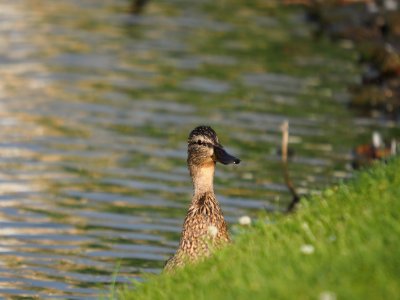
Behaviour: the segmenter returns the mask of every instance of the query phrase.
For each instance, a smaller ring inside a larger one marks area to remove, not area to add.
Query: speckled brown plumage
[[[230,241],[227,226],[218,202],[217,201],[213,193],[206,193],[197,199],[194,199],[189,209],[185,219],[181,236],[179,247],[175,255],[168,260],[165,267],[166,270],[172,269],[178,266],[182,266],[187,261],[194,261],[203,256],[208,256],[213,249],[217,248]],[[216,235],[214,237],[212,231],[210,226],[214,226],[218,230]]]
[[[219,248],[230,241],[227,227],[219,204],[214,194],[213,187],[213,180],[216,161],[224,163],[224,164],[233,163],[238,164],[240,160],[226,153],[221,144],[219,144],[215,131],[211,128],[206,126],[199,126],[193,130],[189,136],[188,143],[188,166],[193,183],[194,191],[191,203],[184,221],[179,247],[174,256],[169,259],[166,263],[165,270],[170,271],[178,267],[182,266],[187,262],[192,262],[196,261],[202,257],[209,256],[215,248]]]

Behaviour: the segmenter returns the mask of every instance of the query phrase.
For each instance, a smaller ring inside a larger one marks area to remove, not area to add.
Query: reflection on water
[[[191,185],[185,165],[187,134],[194,126],[205,123],[213,126],[231,151],[244,160],[239,167],[220,166],[217,171],[216,191],[230,225],[245,213],[255,217],[260,210],[280,209],[290,198],[283,182],[276,147],[280,142],[279,124],[288,117],[291,124],[291,142],[296,152],[291,164],[293,180],[305,194],[314,191],[340,178],[349,176],[346,171],[347,154],[354,136],[363,131],[341,105],[345,86],[356,78],[346,53],[331,46],[318,44],[311,50],[307,29],[300,18],[271,13],[274,9],[264,4],[243,9],[234,0],[227,15],[224,7],[209,0],[195,4],[178,1],[152,2],[143,16],[129,16],[126,9],[127,1],[16,0],[0,4],[0,75],[2,79],[0,83],[0,235],[0,294],[4,296],[35,296],[50,298],[90,299],[105,291],[112,280],[112,274],[118,268],[117,283],[140,278],[143,273],[158,273],[165,260],[176,248],[181,225],[191,194]]]

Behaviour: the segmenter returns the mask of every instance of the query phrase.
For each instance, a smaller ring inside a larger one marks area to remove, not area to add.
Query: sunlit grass
[[[162,275],[149,278],[147,283],[138,284],[135,292],[130,285],[118,291],[118,299],[323,299],[397,299],[400,291],[398,283],[400,276],[400,201],[400,172],[400,158],[391,160],[388,165],[383,164],[357,174],[354,181],[327,189],[321,195],[303,200],[297,212],[291,215],[262,215],[254,225],[241,228],[235,238],[235,243],[208,260],[196,265],[189,266],[173,275]]]

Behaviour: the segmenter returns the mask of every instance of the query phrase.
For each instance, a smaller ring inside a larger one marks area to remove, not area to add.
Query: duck
[[[358,169],[362,167],[371,165],[374,160],[385,160],[391,156],[397,155],[397,142],[394,138],[389,143],[384,141],[380,133],[375,131],[372,134],[372,139],[371,143],[367,144],[358,145],[352,152],[353,156],[352,165],[353,169]]]
[[[230,242],[227,224],[225,220],[219,203],[214,193],[213,180],[217,162],[227,165],[240,163],[240,159],[228,153],[219,141],[216,132],[209,126],[200,125],[191,131],[188,138],[187,163],[193,186],[193,195],[184,221],[178,248],[173,256],[167,260],[164,267],[164,271],[169,272],[173,271],[183,266],[187,263],[192,263],[197,261],[202,258],[209,256],[217,249],[222,247]]]

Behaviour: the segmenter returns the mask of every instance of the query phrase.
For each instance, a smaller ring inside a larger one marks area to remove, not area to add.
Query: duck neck
[[[197,167],[190,166],[189,168],[192,179],[194,192],[193,199],[196,199],[207,193],[214,193],[213,187],[213,183],[215,168],[215,163],[213,162],[208,164]]]

